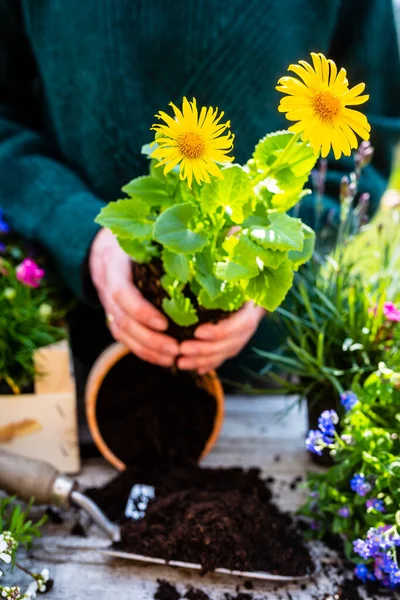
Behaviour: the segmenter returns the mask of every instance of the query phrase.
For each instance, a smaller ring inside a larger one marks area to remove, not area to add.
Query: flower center
[[[201,157],[204,153],[206,147],[204,139],[200,134],[193,132],[187,132],[178,137],[178,146],[179,150],[183,156],[189,159],[197,159]]]
[[[341,103],[339,98],[334,94],[330,91],[326,90],[327,91],[321,91],[316,94],[313,100],[313,105],[314,109],[320,118],[326,120],[330,120],[336,116],[337,116],[341,109]]]

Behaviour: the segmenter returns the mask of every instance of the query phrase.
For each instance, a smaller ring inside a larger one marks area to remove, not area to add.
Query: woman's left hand
[[[196,370],[200,375],[217,368],[226,360],[237,355],[249,341],[255,332],[262,318],[265,314],[265,310],[248,301],[238,312],[214,325],[209,323],[202,324],[195,331],[195,339],[182,342],[180,349],[180,357],[178,361],[178,368],[185,370]]]

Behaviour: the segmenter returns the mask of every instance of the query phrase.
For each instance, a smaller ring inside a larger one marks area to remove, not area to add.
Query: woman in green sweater
[[[204,370],[217,367],[247,346],[262,317],[262,310],[249,304],[242,311],[218,325],[203,325],[196,331],[196,340],[181,344],[164,334],[166,319],[143,299],[131,280],[130,262],[109,231],[101,230],[93,221],[104,203],[117,199],[122,185],[147,169],[139,150],[150,138],[149,127],[156,112],[172,101],[178,103],[183,96],[195,96],[200,104],[218,106],[226,113],[237,136],[236,158],[242,162],[264,132],[286,127],[282,116],[277,112],[278,96],[274,85],[290,63],[309,56],[310,51],[322,52],[347,68],[351,81],[365,81],[371,98],[367,107],[376,161],[365,170],[361,187],[369,192],[375,207],[385,188],[393,147],[400,133],[400,65],[391,0],[181,0],[19,0],[0,0],[0,205],[13,228],[48,251],[62,279],[82,302],[71,321],[72,343],[78,357],[86,370],[104,345],[110,342],[103,311],[95,306],[98,298],[110,317],[109,327],[114,337],[126,343],[137,356],[160,365],[171,365],[178,354],[180,368]],[[329,171],[324,215],[337,211],[338,181],[352,165],[346,158]],[[312,223],[312,195],[301,216]],[[273,346],[273,335],[266,341]]]

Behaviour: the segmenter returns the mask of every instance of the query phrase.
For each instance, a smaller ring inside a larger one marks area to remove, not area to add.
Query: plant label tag
[[[146,509],[147,509],[149,502],[155,498],[155,491],[153,487],[145,484],[135,484],[132,488],[126,505],[125,514],[126,517],[136,521],[144,517]]]

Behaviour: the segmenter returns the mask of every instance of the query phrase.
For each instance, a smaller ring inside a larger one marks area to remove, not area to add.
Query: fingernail
[[[198,339],[206,340],[210,340],[214,339],[214,334],[211,330],[207,329],[209,330],[201,330],[197,332],[195,332],[195,337]]]
[[[154,329],[163,330],[166,328],[166,324],[165,323],[162,319],[158,318],[151,318],[149,322],[150,327]]]

